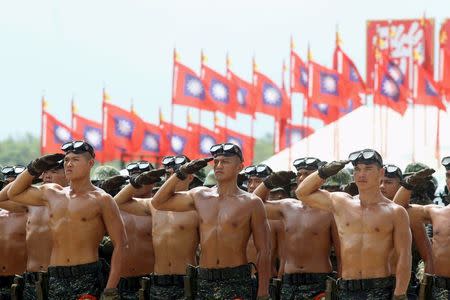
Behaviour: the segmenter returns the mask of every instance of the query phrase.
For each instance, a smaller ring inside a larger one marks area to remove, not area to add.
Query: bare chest
[[[431,219],[433,227],[433,230],[434,236],[439,236],[448,238],[450,241],[450,208],[446,207],[445,208],[437,209],[433,209],[431,212]]]
[[[284,216],[284,220],[286,233],[319,233],[324,232],[329,234],[332,220],[333,218],[331,213],[321,210],[315,209],[301,205],[292,204],[284,207],[283,212]]]
[[[224,230],[236,230],[243,227],[249,227],[251,216],[251,209],[245,200],[234,200],[228,201],[228,199],[224,200],[220,200],[216,198],[212,198],[204,201],[199,201],[197,204],[197,209],[199,213],[200,223],[201,226],[212,227],[218,228]]]
[[[168,231],[172,232],[177,231],[188,231],[197,230],[198,226],[198,217],[197,213],[193,211],[185,212],[158,211],[154,210],[152,214],[152,227],[155,234]]]
[[[50,222],[58,222],[63,220],[67,222],[88,222],[96,220],[100,217],[101,212],[101,208],[96,200],[87,196],[70,196],[66,194],[60,193],[55,193],[54,197],[49,200],[49,214]]]

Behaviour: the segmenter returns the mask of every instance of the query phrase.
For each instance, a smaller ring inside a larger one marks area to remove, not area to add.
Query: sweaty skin
[[[407,208],[409,213],[414,214],[415,218],[411,218],[411,226],[419,227],[423,227],[423,224],[432,224],[433,228],[433,235],[431,243],[431,251],[432,255],[430,264],[432,268],[429,272],[438,276],[450,277],[450,206],[443,207],[436,205],[419,205],[409,204],[411,193],[412,192],[402,187],[396,195],[394,201],[399,204]],[[422,239],[415,239],[415,243],[419,249],[425,247],[429,244],[429,240],[427,236]],[[424,242],[426,244],[421,246]]]
[[[12,213],[3,209],[0,209],[0,276],[12,276],[16,274],[21,274],[25,271],[26,263],[25,231],[26,213]]]
[[[70,180],[70,186],[64,188],[56,184],[45,184],[37,187],[31,185],[33,178],[26,170],[15,180],[8,191],[9,199],[28,206],[46,206],[49,211],[49,225],[53,242],[50,261],[50,266],[70,266],[90,263],[98,261],[98,247],[106,231],[109,233],[114,245],[110,274],[106,288],[115,288],[120,278],[120,264],[126,241],[126,236],[123,223],[117,206],[111,197],[102,190],[92,185],[90,181],[89,172],[95,162],[88,153],[79,154],[69,153],[64,157],[64,167],[67,179]]]
[[[152,201],[152,205],[158,210],[177,211],[197,211],[200,221],[200,242],[201,246],[200,267],[205,268],[220,268],[241,266],[248,263],[246,250],[249,238],[252,233],[258,254],[257,263],[259,281],[258,296],[268,296],[268,287],[270,272],[270,238],[269,227],[262,201],[257,197],[241,190],[237,186],[237,177],[243,166],[238,156],[227,157],[218,155],[214,160],[214,170],[218,185],[212,188],[200,187],[184,192],[176,192],[175,187],[181,181],[176,175],[172,175],[157,192]]]
[[[411,233],[409,227],[409,219],[406,210],[383,196],[380,190],[380,181],[384,174],[384,170],[375,164],[359,164],[355,165],[354,177],[360,194],[354,197],[344,193],[338,192],[330,193],[318,188],[325,182],[316,172],[307,177],[299,186],[296,192],[298,197],[304,202],[313,207],[319,208],[333,213],[337,226],[339,237],[343,279],[363,279],[387,277],[391,276],[390,263],[390,256],[393,249],[395,249],[398,259],[396,270],[396,280],[395,295],[402,295],[406,294],[411,272]]]
[[[332,231],[333,227],[333,217],[331,213],[304,205],[301,201],[289,198],[277,201],[266,201],[265,204],[266,211],[269,219],[280,220],[285,224],[285,228],[284,259],[285,257],[284,273],[332,273],[332,265],[330,259],[331,248],[333,239]],[[267,199],[269,191],[262,183],[254,193],[262,199]]]
[[[158,275],[182,275],[186,274],[186,264],[196,265],[196,252],[199,242],[198,225],[199,227],[198,217],[196,211],[182,212],[159,211],[153,208],[150,198],[142,198],[132,197],[139,191],[129,184],[118,193],[114,198],[122,211],[126,211],[132,215],[141,216],[150,219],[152,223],[148,225],[147,230],[151,230],[151,235],[144,237],[147,240],[153,241],[154,257],[154,273]],[[186,190],[189,184],[188,180],[186,185],[183,181],[179,189]],[[126,234],[130,234],[128,230]]]

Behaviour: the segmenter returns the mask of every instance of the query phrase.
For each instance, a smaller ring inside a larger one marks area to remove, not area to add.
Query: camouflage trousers
[[[281,300],[309,300],[313,298],[326,290],[326,281],[328,276],[332,276],[332,274],[324,273],[306,273],[304,274],[301,273],[297,274],[285,274],[283,277],[283,282],[281,288]]]
[[[49,278],[49,300],[75,300],[79,297],[87,294],[99,297],[104,288],[104,283],[101,271],[101,263],[99,262],[92,263],[74,266],[64,266],[50,267],[48,268]]]
[[[137,277],[132,277],[120,278],[120,280],[118,286],[118,290],[120,295],[120,299],[123,300],[137,300],[139,299],[140,279],[143,278],[139,276]]]
[[[12,285],[14,280],[14,276],[0,276],[0,300],[10,300],[11,298],[11,285]]]
[[[197,291],[196,299],[204,300],[221,299],[233,299],[235,298],[249,300],[253,299],[253,292],[251,272],[251,264],[239,266],[238,267],[218,269],[209,269],[199,268],[198,272]]]
[[[23,299],[30,300],[38,300],[38,288],[40,291],[40,293],[45,300],[48,299],[47,291],[48,291],[48,273],[41,273],[42,283],[39,279],[39,272],[27,272],[23,274],[24,283],[23,294]]]
[[[450,300],[450,278],[436,276],[433,281],[434,281],[432,287],[431,293],[432,297],[431,299],[436,300]]]
[[[152,275],[151,278],[150,296],[150,300],[178,300],[185,299],[184,294],[185,296],[184,289],[184,275]]]
[[[338,287],[337,295],[338,299],[347,300],[388,300],[392,298],[395,282],[395,278],[391,277],[384,278],[365,279],[359,280],[345,280],[339,279],[337,282],[337,289]]]

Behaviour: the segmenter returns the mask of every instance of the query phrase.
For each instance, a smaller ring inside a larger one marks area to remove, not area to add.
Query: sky
[[[226,52],[231,58],[233,71],[247,80],[251,79],[251,61],[254,56],[261,71],[280,83],[282,75],[282,61],[289,61],[289,40],[292,35],[298,53],[305,58],[308,42],[311,47],[314,60],[331,67],[336,26],[341,33],[344,51],[354,60],[361,73],[365,75],[366,21],[376,19],[421,18],[425,12],[427,17],[435,18],[436,32],[445,18],[450,18],[450,6],[446,0],[379,0],[375,1],[353,0],[275,0],[229,0],[225,1],[207,0],[104,0],[82,0],[72,1],[50,0],[28,1],[18,0],[12,1],[0,0],[0,101],[2,109],[2,125],[0,129],[0,139],[22,135],[26,133],[40,134],[40,112],[42,95],[49,102],[48,110],[66,124],[70,124],[71,98],[76,102],[80,115],[97,121],[101,120],[102,89],[105,88],[114,104],[127,108],[133,103],[138,113],[148,122],[157,122],[159,106],[168,120],[170,113],[173,56],[173,48],[177,48],[181,62],[198,71],[200,67],[200,52],[202,48],[208,59],[207,65],[224,73]],[[255,135],[259,137],[274,129],[269,117],[257,115]],[[248,119],[240,117],[237,122],[229,122],[229,127],[248,133]],[[175,123],[182,126],[185,122],[186,108],[175,108]],[[205,126],[212,126],[212,115],[205,113],[201,115]],[[299,109],[294,106],[294,114],[299,115]],[[194,111],[194,118],[198,118],[198,113]]]

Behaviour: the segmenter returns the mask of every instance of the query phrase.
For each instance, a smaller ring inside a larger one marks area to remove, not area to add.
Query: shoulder
[[[196,187],[187,191],[185,192],[193,196],[200,194],[202,194],[206,193],[211,192],[211,188],[203,186],[198,186],[200,187]]]
[[[331,192],[330,195],[331,199],[334,200],[340,199],[347,200],[355,200],[355,197],[353,197],[349,194],[344,192]]]
[[[36,188],[43,191],[64,191],[62,190],[69,188],[67,187],[63,187],[55,183],[44,183],[46,184],[38,185],[32,185],[32,187]]]

